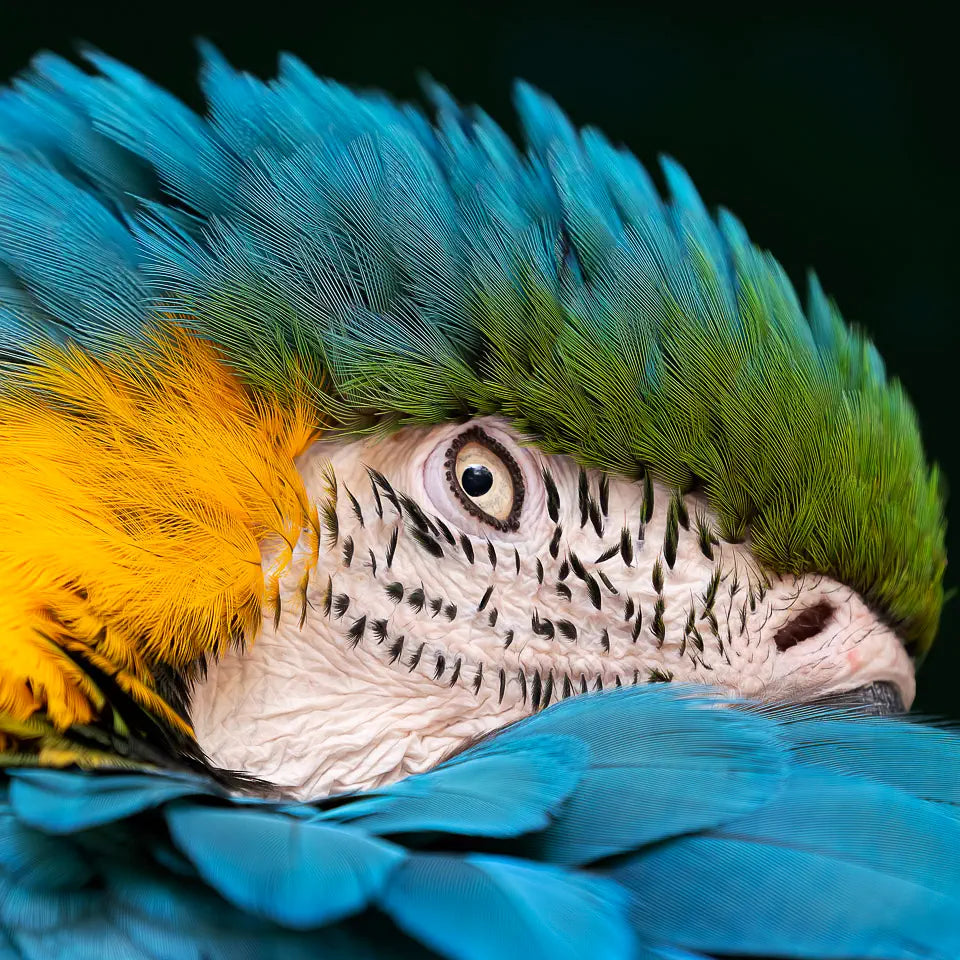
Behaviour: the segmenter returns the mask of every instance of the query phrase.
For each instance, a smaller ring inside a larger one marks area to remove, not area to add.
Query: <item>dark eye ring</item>
[[[466,429],[453,440],[445,453],[445,475],[451,490],[461,505],[468,513],[497,530],[517,531],[524,499],[525,487],[521,469],[506,447],[479,427],[475,426]],[[459,464],[465,449],[469,450],[473,446],[483,448],[485,462]],[[489,505],[491,500],[501,506],[494,512],[484,509],[484,504]],[[509,484],[509,489],[500,489],[499,485]]]

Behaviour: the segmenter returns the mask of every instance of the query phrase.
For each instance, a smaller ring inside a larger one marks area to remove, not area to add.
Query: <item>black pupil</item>
[[[490,490],[493,484],[493,476],[489,468],[483,465],[470,465],[464,469],[460,480],[462,488],[466,494],[472,497],[482,496]]]

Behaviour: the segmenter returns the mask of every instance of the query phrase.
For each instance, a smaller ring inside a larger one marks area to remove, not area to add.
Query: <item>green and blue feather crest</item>
[[[567,454],[588,466],[706,493],[728,539],[748,539],[758,559],[776,573],[825,573],[854,587],[888,617],[916,652],[925,652],[936,633],[943,596],[944,524],[940,476],[927,463],[914,410],[870,342],[846,323],[811,276],[805,311],[780,265],[753,245],[733,215],[710,216],[682,168],[664,160],[665,201],[638,160],[593,129],[576,131],[553,102],[520,84],[516,98],[527,146],[520,150],[483,111],[462,109],[441,89],[429,89],[432,113],[320,79],[293,57],[281,57],[278,76],[268,83],[234,70],[206,47],[201,77],[210,112],[202,118],[130,69],[100,54],[88,54],[91,73],[46,54],[0,100],[0,362],[10,378],[47,343],[75,342],[96,354],[140,342],[158,319],[172,317],[218,347],[251,388],[282,397],[308,394],[325,422],[353,431],[501,413],[546,451]]]

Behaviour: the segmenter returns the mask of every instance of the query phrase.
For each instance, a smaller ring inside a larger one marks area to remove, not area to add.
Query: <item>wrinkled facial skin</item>
[[[299,588],[306,554],[283,576],[279,620],[268,610],[257,639],[213,665],[192,692],[191,715],[200,745],[214,764],[261,777],[300,799],[374,786],[429,768],[471,740],[568,696],[619,685],[667,681],[709,684],[725,694],[771,701],[806,701],[879,682],[892,683],[908,707],[915,693],[912,663],[895,635],[850,588],[822,576],[779,577],[759,569],[746,544],[725,543],[704,500],[653,485],[606,477],[528,446],[501,420],[485,417],[468,424],[404,430],[386,438],[340,443],[320,441],[304,454],[298,466],[324,521],[324,545],[309,584],[305,614]],[[336,495],[329,496],[330,473],[336,476]]]

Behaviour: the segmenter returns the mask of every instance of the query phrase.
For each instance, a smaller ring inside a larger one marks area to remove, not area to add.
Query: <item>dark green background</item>
[[[207,36],[235,63],[264,76],[272,73],[277,49],[292,50],[320,72],[351,84],[382,87],[400,97],[417,96],[416,72],[426,69],[464,101],[477,101],[511,130],[510,81],[520,75],[555,96],[577,123],[596,123],[651,165],[659,152],[669,152],[688,168],[708,205],[724,204],[738,214],[758,243],[774,252],[797,283],[812,264],[849,319],[869,329],[893,374],[901,379],[916,402],[929,453],[960,486],[960,460],[954,440],[958,383],[955,281],[956,206],[956,99],[952,84],[956,55],[952,31],[914,4],[901,17],[839,13],[746,17],[721,4],[713,14],[678,16],[638,9],[495,8],[349,5],[288,8],[268,0],[218,9],[197,3],[178,9],[163,1],[115,8],[19,2],[0,11],[0,79],[14,75],[39,47],[69,54],[79,38],[131,63],[196,105],[194,35]],[[958,602],[945,609],[940,639],[919,676],[919,708],[960,719]],[[955,522],[949,533],[949,554],[960,559]]]

